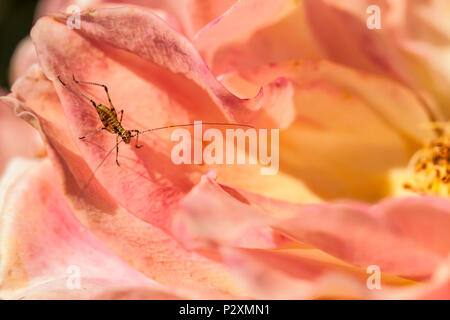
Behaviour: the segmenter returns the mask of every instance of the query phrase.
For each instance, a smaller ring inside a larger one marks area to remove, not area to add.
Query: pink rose
[[[376,2],[389,18],[381,30],[366,28],[367,13],[354,6],[342,7],[335,0],[208,1],[124,1],[120,6],[94,1],[80,14],[81,30],[71,29],[66,25],[68,14],[54,12],[65,9],[69,1],[42,1],[38,15],[51,14],[38,19],[31,32],[32,46],[25,41],[14,58],[12,93],[0,100],[37,129],[45,143],[48,159],[13,159],[0,182],[1,298],[47,299],[56,298],[106,299],[201,298],[310,299],[315,298],[420,299],[449,297],[450,208],[446,166],[449,146],[448,130],[436,121],[447,122],[449,96],[434,82],[447,76],[446,70],[437,70],[436,56],[418,48],[436,48],[429,32],[417,39],[404,21],[415,18],[420,5],[395,6],[389,1]],[[171,159],[171,130],[156,131],[139,136],[143,149],[120,143],[120,168],[109,152],[115,148],[115,136],[102,132],[83,140],[78,139],[102,125],[91,103],[62,85],[58,78],[97,101],[109,105],[102,88],[73,83],[72,73],[80,80],[106,84],[117,111],[124,109],[123,127],[138,130],[196,121],[251,124],[257,128],[280,128],[279,171],[276,175],[260,175],[261,165],[176,165]],[[445,24],[435,24],[436,31],[445,34]]]

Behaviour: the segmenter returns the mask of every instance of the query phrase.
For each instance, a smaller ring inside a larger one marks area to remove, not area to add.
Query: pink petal
[[[269,221],[256,210],[249,209],[246,213],[246,218],[241,221],[242,209],[242,203],[238,202],[233,196],[216,185],[209,176],[203,176],[199,184],[195,186],[187,196],[180,201],[180,206],[183,210],[178,214],[173,224],[173,234],[182,241],[184,245],[193,248],[198,248],[202,246],[201,240],[209,239],[216,243],[224,245],[251,248],[271,248],[276,247],[277,243],[283,241],[269,228],[265,228]],[[210,227],[210,223],[214,223],[214,228]],[[223,215],[227,219],[220,219]],[[208,210],[213,209],[214,213]]]
[[[188,0],[181,3],[177,0],[175,0],[173,7],[178,9],[178,16],[185,26],[189,38],[193,38],[196,33],[202,28],[230,9],[238,1],[234,0],[225,0],[221,1],[209,0]]]
[[[450,34],[450,25],[448,21],[449,5],[447,1],[417,1],[399,0],[377,1],[348,1],[328,0],[333,6],[342,6],[344,11],[349,11],[355,18],[365,21],[368,16],[365,9],[370,5],[378,5],[381,11],[382,27],[389,36],[382,35],[391,42],[390,46],[400,50],[409,72],[409,78],[407,82],[415,87],[418,93],[422,94],[430,106],[436,103],[446,117],[450,113],[447,102],[450,98],[447,88],[450,80],[450,64],[448,58]],[[430,93],[435,100],[430,100]],[[439,111],[434,114],[440,115]]]
[[[281,0],[271,0],[262,2],[257,0],[248,0],[244,1],[238,1],[225,13],[200,30],[194,39],[194,43],[200,52],[214,52],[220,46],[238,40],[245,39],[246,34],[251,34],[259,29],[277,21],[292,11],[294,8],[293,2]],[[242,32],[244,29],[245,33]]]
[[[440,256],[445,257],[449,254],[450,246],[450,235],[448,232],[450,224],[450,213],[448,201],[440,198],[408,198],[404,199],[392,200],[385,201],[373,209],[375,215],[381,219],[397,234],[410,239]]]
[[[215,75],[262,65],[269,63],[301,58],[314,58],[325,57],[323,52],[313,35],[302,2],[271,0],[260,2],[252,0],[244,0],[238,2],[228,11],[198,32],[194,39],[194,43]],[[239,24],[239,28],[234,27]]]
[[[144,275],[161,283],[171,285],[190,292],[191,297],[227,297],[226,293],[233,294],[242,294],[237,283],[232,279],[222,264],[185,249],[162,230],[137,218],[117,205],[117,201],[109,195],[105,189],[94,180],[91,185],[94,189],[82,195],[81,189],[91,172],[79,152],[70,135],[64,114],[54,90],[52,82],[46,79],[39,67],[31,69],[28,74],[16,83],[13,89],[14,94],[4,101],[22,110],[22,116],[38,128],[48,144],[48,152],[56,171],[62,180],[64,191],[74,213],[81,222],[85,226],[117,255]],[[34,116],[26,112],[26,110],[33,112]]]
[[[253,9],[250,5],[254,0],[241,1],[215,21],[219,23],[209,25],[198,33],[195,43],[215,75],[276,62],[281,62],[296,59],[326,59],[359,69],[391,77],[411,87],[426,103],[437,119],[448,114],[448,92],[445,88],[445,68],[434,68],[437,60],[442,64],[441,54],[421,53],[411,49],[406,40],[420,41],[424,45],[431,45],[441,49],[445,48],[447,29],[445,3],[441,1],[432,2],[395,0],[391,1],[350,1],[328,0],[307,0],[298,2],[286,12],[281,9],[270,15],[264,15],[264,5]],[[382,30],[371,30],[366,26],[369,15],[366,11],[369,5],[379,5],[381,10]],[[241,15],[248,17],[240,29],[232,28]],[[264,1],[265,6],[274,6],[279,0]],[[229,30],[227,36],[221,37],[223,30]],[[246,13],[237,8],[249,8]]]
[[[332,205],[304,208],[297,217],[288,220],[280,224],[280,229],[295,239],[318,248],[358,267],[366,268],[371,265],[379,266],[382,272],[412,279],[428,278],[442,260],[440,256],[424,247],[422,243],[417,243],[407,236],[397,233],[390,229],[390,225],[381,223],[376,219],[370,216],[370,210],[348,205]]]
[[[253,6],[254,0],[244,0],[230,9],[227,13],[217,19],[217,23],[209,25],[198,33],[195,42],[201,52],[207,58],[208,64],[215,74],[219,74],[236,70],[263,65],[272,62],[279,62],[302,58],[324,58],[363,70],[387,75],[405,82],[411,85],[415,83],[412,77],[411,71],[401,56],[399,48],[386,30],[378,30],[374,31],[367,28],[366,19],[361,19],[323,0],[307,0],[294,3],[289,1],[269,0],[262,5]],[[233,28],[238,20],[242,28]],[[226,37],[221,37],[225,30],[229,32]],[[361,15],[366,14],[364,9]]]
[[[12,85],[20,76],[22,76],[31,65],[38,62],[38,59],[36,55],[35,49],[30,39],[27,37],[22,40],[16,48],[10,63],[9,81]]]
[[[410,75],[407,71],[407,66],[400,54],[399,50],[391,45],[393,42],[386,30],[378,30],[374,32],[367,27],[366,19],[359,19],[344,11],[338,9],[321,1],[307,0],[305,5],[308,18],[312,31],[324,47],[328,56],[334,61],[360,69],[378,73],[387,74],[401,80],[406,80]],[[325,24],[321,21],[328,21]]]
[[[2,257],[0,270],[1,292],[2,298],[39,299],[59,298],[82,299],[93,298],[100,292],[126,286],[141,286],[164,294],[164,288],[139,273],[119,258],[76,219],[59,187],[54,170],[49,161],[44,161],[27,164],[13,163],[10,170],[16,177],[10,186],[2,185],[3,199],[1,210],[1,237]],[[75,287],[74,276],[76,270],[80,276],[80,288]],[[14,169],[21,166],[25,169]]]
[[[450,299],[450,264],[448,260],[436,271],[429,285],[421,290],[413,291],[413,298],[417,299],[430,300],[446,300]]]
[[[1,149],[0,156],[0,174],[1,174],[10,160],[14,157],[22,156],[25,157],[36,157],[43,156],[45,153],[42,142],[37,132],[29,125],[20,119],[15,115],[14,110],[10,108],[5,104],[0,101],[0,145]]]
[[[324,265],[326,272],[322,272],[315,264],[308,266],[308,261],[296,260],[295,255],[273,253],[265,251],[256,252],[252,251],[245,251],[226,248],[221,250],[226,262],[234,272],[237,277],[251,295],[260,299],[366,299],[371,297],[371,293],[359,279],[335,271],[328,266]],[[307,273],[310,266],[314,266],[310,271],[320,274],[315,277],[311,280],[303,274],[299,279],[299,273]],[[286,266],[292,270],[286,271]]]
[[[271,100],[271,95],[292,96],[292,90],[288,81],[281,79],[267,85],[264,96],[262,88],[254,99],[240,99],[226,90],[220,82],[215,79],[191,43],[181,35],[175,32],[162,21],[149,12],[144,10],[129,8],[112,8],[93,11],[80,15],[83,22],[82,34],[99,42],[129,51],[146,60],[154,63],[175,73],[180,73],[192,80],[207,92],[214,102],[219,106],[221,111],[233,122],[247,123],[252,122],[257,126],[270,127],[286,127],[290,122],[291,118],[280,117],[280,114],[292,113],[292,105],[284,103],[280,108]],[[40,41],[44,41],[38,30],[45,28],[38,23],[31,35],[39,48]],[[48,69],[51,73],[65,74],[64,70],[57,70],[44,62],[44,69]],[[61,16],[59,19],[64,22],[66,18]],[[135,32],[138,25],[140,33]]]
[[[196,32],[214,19],[222,14],[234,4],[237,0],[223,0],[219,1],[213,0],[163,0],[115,0],[113,4],[103,0],[84,0],[83,2],[75,4],[82,10],[94,7],[103,7],[107,6],[111,7],[115,6],[134,5],[150,8],[157,12],[161,12],[163,15],[157,14],[177,30],[182,30],[190,39],[194,36]],[[58,12],[67,8],[67,6],[74,3],[70,0],[41,0],[37,12],[38,17]],[[168,20],[164,17],[169,14]],[[181,24],[180,28],[177,27]]]
[[[56,78],[57,74],[69,82],[73,73],[80,79],[107,83],[117,110],[122,106],[126,106],[124,120],[125,127],[136,128],[157,127],[164,124],[189,123],[196,119],[215,120],[223,119],[220,110],[207,93],[187,79],[135,56],[109,47],[93,46],[83,37],[51,19],[43,17],[32,30],[32,38],[36,45],[41,64],[48,77],[54,81],[61,99],[67,121],[77,145],[93,171],[115,144],[111,136],[99,134],[88,141],[78,141],[79,137],[97,128],[99,124],[98,117],[90,104],[62,86]],[[175,165],[169,159],[171,143],[165,133],[145,137],[145,147],[137,153],[124,146],[120,150],[122,167],[118,169],[113,157],[108,158],[96,175],[120,203],[136,216],[164,227],[170,219],[169,209],[191,188],[199,176],[198,170]],[[123,27],[116,30],[108,30],[118,37],[113,44],[127,46],[134,49],[146,58],[154,60],[176,71],[183,71],[192,78],[197,77],[197,81],[208,81],[209,90],[219,90],[221,96],[215,96],[217,100],[232,100],[226,105],[239,113],[248,113],[243,110],[249,103],[254,104],[254,100],[242,100],[229,93],[213,78],[188,42],[151,14],[138,9],[120,8],[98,10],[94,15],[83,17],[83,30],[107,41],[99,31],[114,25]],[[257,99],[271,102],[266,106],[268,110],[279,100],[283,101],[281,91],[291,95],[289,82],[279,81],[267,86],[268,91],[274,95],[259,95]],[[155,32],[131,39],[123,36],[136,27],[138,21],[144,25],[157,27]],[[94,96],[96,101],[105,101],[104,93],[99,88]],[[145,37],[155,37],[157,34],[161,39],[155,39],[142,46]],[[272,110],[284,118],[283,111]],[[160,45],[169,47],[165,52]],[[123,86],[123,79],[127,79],[127,85]],[[85,85],[82,90],[90,92]],[[84,178],[85,185],[88,178]]]
[[[410,215],[406,214],[411,207],[406,200],[392,200],[372,207],[358,204],[296,205],[269,199],[240,190],[233,190],[232,197],[220,196],[221,187],[206,177],[201,184],[194,189],[181,203],[189,215],[184,214],[180,219],[184,219],[185,232],[198,242],[202,240],[227,246],[238,244],[240,238],[245,238],[245,232],[252,228],[261,230],[272,227],[295,240],[317,248],[357,267],[366,268],[371,265],[378,265],[384,273],[415,279],[428,278],[450,252],[450,242],[445,240],[436,242],[449,227],[448,200],[414,199],[417,209]],[[420,225],[424,225],[423,234],[417,231]],[[202,206],[194,205],[201,200]],[[429,217],[427,224],[421,223]],[[230,228],[233,223],[236,227]]]
[[[337,198],[354,198],[375,201],[390,193],[387,175],[392,168],[406,166],[414,152],[434,134],[425,126],[431,121],[428,111],[419,99],[408,89],[389,79],[364,73],[326,61],[316,61],[304,60],[270,65],[224,75],[221,80],[231,91],[239,95],[250,94],[266,83],[278,77],[288,78],[294,85],[295,120],[291,126],[280,133],[280,171],[301,180],[315,193],[324,199]]]

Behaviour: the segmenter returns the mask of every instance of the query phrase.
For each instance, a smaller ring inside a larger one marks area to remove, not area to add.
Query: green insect
[[[138,144],[139,134],[142,133],[138,130],[127,130],[122,126],[123,110],[119,111],[120,119],[118,119],[118,114],[111,100],[107,86],[99,83],[78,81],[73,74],[73,81],[77,84],[93,85],[101,87],[105,90],[109,103],[109,107],[102,104],[97,104],[95,101],[79,91],[76,90],[67,84],[58,75],[58,78],[62,85],[78,95],[90,101],[94,107],[103,125],[104,126],[79,138],[80,139],[84,139],[101,131],[105,130],[116,135],[116,162],[119,167],[120,165],[118,160],[119,148],[119,137],[126,144],[130,144],[132,137],[136,137],[135,148],[140,148],[143,146]]]
[[[98,115],[103,126],[102,127],[78,138],[82,140],[88,137],[105,130],[106,131],[116,135],[116,144],[105,156],[95,169],[87,184],[83,190],[84,191],[90,183],[96,172],[102,165],[114,149],[116,150],[116,162],[118,166],[120,166],[118,158],[119,154],[119,147],[120,143],[131,144],[131,138],[136,137],[135,147],[140,148],[144,146],[138,144],[139,135],[152,131],[171,128],[193,126],[198,123],[179,124],[153,128],[141,131],[136,129],[130,130],[126,130],[122,125],[122,121],[124,112],[122,109],[118,114],[111,100],[107,86],[103,84],[92,82],[78,81],[73,74],[72,79],[74,83],[79,84],[98,86],[104,88],[109,103],[109,107],[102,104],[98,104],[92,99],[83,93],[75,89],[62,80],[58,74],[58,79],[63,86],[79,96],[90,102],[94,107]],[[237,126],[255,128],[250,125],[232,123],[205,122],[200,123],[207,125],[232,126]]]

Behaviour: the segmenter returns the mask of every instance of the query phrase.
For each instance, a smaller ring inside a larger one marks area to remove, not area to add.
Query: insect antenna
[[[182,124],[165,126],[161,127],[153,128],[142,131],[141,130],[138,134],[142,134],[148,132],[154,131],[171,128],[182,127],[192,126],[199,125],[211,125],[230,126],[238,126],[245,127],[254,128],[254,126],[244,124],[232,123],[228,123],[208,122],[196,122],[194,123]],[[137,134],[132,136],[133,137],[137,135]]]
[[[243,127],[254,128],[254,126],[244,124],[232,123],[207,122],[193,122],[195,123],[182,124],[172,125],[160,127],[153,128],[142,131],[140,131],[136,134],[130,137],[135,137],[141,134],[145,133],[164,129],[182,127],[193,126],[203,124],[207,125],[230,126],[239,126]],[[123,142],[123,140],[121,140],[115,144],[113,148],[110,149],[102,160],[97,166],[88,180],[85,186],[80,192],[80,196],[82,196],[94,178],[96,173],[104,163],[113,151],[119,144]]]

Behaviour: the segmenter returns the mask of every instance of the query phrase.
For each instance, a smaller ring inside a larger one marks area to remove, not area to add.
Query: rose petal
[[[392,201],[386,201],[374,208],[374,214],[385,220],[392,230],[399,235],[409,238],[423,247],[443,257],[447,257],[450,250],[450,236],[448,232],[450,225],[450,215],[449,204],[447,200],[436,198],[430,198],[426,199],[422,198],[408,198]]]
[[[207,58],[208,65],[215,74],[220,74],[266,64],[272,62],[279,62],[302,58],[324,58],[359,69],[389,76],[413,86],[417,85],[414,76],[413,71],[403,58],[400,48],[388,30],[369,30],[366,21],[368,16],[365,9],[357,17],[332,3],[322,0],[284,1],[286,10],[280,9],[274,14],[263,14],[268,7],[275,6],[281,1],[275,0],[265,1],[264,6],[252,7],[253,0],[245,0],[233,7],[219,19],[217,24],[210,24],[198,33],[195,42],[202,53]],[[240,29],[234,29],[233,26],[242,15],[248,17]],[[220,37],[224,30],[230,30],[231,35]],[[210,39],[216,39],[213,46],[209,47]],[[359,18],[364,15],[364,19]],[[224,39],[221,43],[219,39]]]
[[[295,8],[294,1],[275,0],[266,1],[262,2],[257,0],[247,0],[245,1],[238,1],[224,14],[213,21],[202,29],[194,38],[194,43],[199,51],[205,51],[207,55],[214,52],[220,46],[232,42],[241,40],[258,29],[277,21],[291,12]]]
[[[194,39],[194,43],[204,57],[214,74],[220,74],[267,64],[267,63],[283,61],[305,57],[314,58],[324,57],[324,53],[314,37],[305,12],[303,1],[288,1],[270,0],[263,3],[252,0],[244,0],[238,2],[228,11],[200,31]],[[238,22],[241,28],[234,28]]]
[[[39,61],[36,55],[35,49],[30,39],[27,37],[22,40],[18,45],[11,59],[10,65],[9,80],[12,85],[19,77],[23,75],[30,66]]]
[[[299,216],[282,223],[279,228],[295,239],[318,248],[358,267],[366,268],[371,265],[378,265],[383,272],[411,279],[421,279],[429,277],[442,260],[437,254],[429,250],[421,243],[417,243],[407,236],[397,233],[391,229],[390,225],[381,223],[369,215],[371,210],[345,205],[328,206],[305,208]]]
[[[0,174],[1,174],[9,161],[11,159],[16,156],[31,157],[36,157],[43,156],[45,153],[41,140],[38,134],[31,126],[20,119],[14,114],[14,111],[5,104],[0,101],[0,144],[1,148],[0,159]]]
[[[410,58],[417,76],[418,81],[420,81],[422,86],[428,90],[436,101],[443,115],[436,120],[448,119],[450,113],[450,109],[448,106],[448,102],[450,99],[450,95],[447,89],[450,83],[450,58],[449,60],[450,45],[439,47],[426,43],[408,40],[404,40],[401,44],[406,53]]]
[[[23,160],[12,163],[5,175],[16,175],[9,187],[3,184],[1,189],[4,193],[1,209],[1,239],[2,255],[0,273],[2,298],[27,299],[37,298],[41,299],[54,297],[83,299],[92,298],[101,291],[124,286],[141,286],[164,292],[165,289],[136,271],[115,255],[77,220],[66,203],[63,193],[59,190],[53,168],[48,160],[22,164]],[[79,288],[76,278],[79,274]]]
[[[294,62],[275,64],[224,75],[221,80],[229,89],[237,94],[249,94],[272,79],[282,77],[290,79],[295,86],[296,119],[292,126],[280,133],[280,170],[303,181],[313,191],[323,198],[358,198],[372,201],[390,193],[387,175],[390,169],[397,167],[405,167],[413,153],[426,141],[432,137],[432,132],[427,125],[430,121],[427,110],[412,92],[391,80],[356,71],[327,61],[294,61]]]
[[[82,14],[83,26],[81,32],[88,37],[106,44],[129,51],[146,60],[168,69],[173,72],[182,74],[204,88],[212,99],[232,122],[251,123],[259,127],[286,127],[292,119],[284,117],[285,114],[292,114],[292,104],[285,103],[279,106],[270,98],[273,93],[285,98],[280,101],[287,101],[292,94],[289,81],[281,80],[268,84],[266,90],[261,89],[254,99],[240,99],[227,91],[213,76],[191,43],[181,35],[175,32],[162,21],[147,11],[135,8],[111,8],[109,9],[101,9]],[[43,37],[39,35],[39,31],[45,28],[38,23],[31,34],[39,47],[39,41],[44,41]],[[47,62],[43,68],[57,74],[58,68],[52,68]],[[138,24],[141,31],[137,35],[135,31]],[[66,17],[58,17],[60,21],[65,22]],[[64,74],[63,70],[59,70],[59,74]]]
[[[221,251],[224,256],[227,263],[232,269],[251,295],[261,299],[367,299],[371,297],[371,292],[361,282],[356,279],[338,272],[334,272],[329,269],[323,275],[316,277],[312,282],[298,277],[297,276],[299,272],[305,271],[305,266],[302,261],[293,261],[291,257],[286,257],[292,261],[286,261],[285,257],[275,254],[275,257],[270,257],[271,253],[264,251],[257,253],[226,248]],[[278,258],[278,263],[282,265],[291,264],[289,267],[297,269],[297,275],[287,272],[283,268],[275,267],[268,260]]]
[[[249,193],[243,190],[233,190],[232,197],[220,196],[221,188],[209,178],[205,178],[199,186],[183,200],[182,204],[188,214],[183,215],[184,225],[191,228],[185,232],[191,232],[198,242],[202,239],[211,242],[225,245],[236,244],[240,238],[245,238],[245,233],[249,228],[262,229],[266,227],[272,227],[298,241],[317,248],[357,267],[365,268],[371,265],[378,265],[384,273],[415,279],[430,277],[439,263],[443,261],[450,251],[450,242],[444,240],[438,244],[436,240],[449,226],[448,201],[424,198],[415,200],[417,210],[410,215],[405,214],[411,209],[407,204],[411,199],[391,200],[381,205],[372,207],[359,204],[296,205],[285,202],[273,200]],[[429,216],[423,235],[418,233],[417,227]],[[196,206],[200,195],[209,202],[202,200],[203,207]],[[427,236],[434,230],[437,234],[436,238]],[[240,228],[223,227],[234,224]],[[403,225],[398,221],[404,220]],[[207,232],[204,227],[208,226]]]
[[[414,86],[421,95],[428,100],[428,104],[432,107],[435,102],[430,100],[430,92],[441,110],[433,110],[437,117],[441,111],[445,117],[449,115],[448,101],[450,97],[447,89],[450,79],[450,68],[446,52],[449,52],[450,26],[448,19],[449,5],[447,1],[411,1],[403,0],[373,1],[349,1],[343,2],[335,0],[327,0],[331,4],[351,13],[355,17],[364,22],[367,18],[366,9],[370,5],[376,5],[380,6],[382,27],[391,37],[392,46],[399,49],[405,56],[404,60],[410,73],[409,83]]]
[[[134,5],[151,8],[157,12],[160,11],[162,15],[157,14],[178,31],[182,29],[185,34],[190,38],[199,30],[208,23],[226,11],[237,0],[224,0],[220,1],[210,0],[166,0],[162,1],[158,0],[115,0],[113,4],[103,0],[85,0],[74,3],[82,10],[95,7],[114,7],[128,5]],[[36,13],[38,17],[58,12],[73,4],[72,0],[41,0]],[[178,28],[179,23],[183,26]],[[167,15],[171,16],[166,19]]]
[[[210,239],[221,244],[226,244],[230,246],[236,246],[252,248],[270,248],[276,246],[276,237],[270,229],[262,230],[269,223],[260,213],[249,208],[246,214],[246,218],[239,223],[235,223],[240,220],[242,204],[224,190],[220,188],[213,182],[209,176],[204,176],[201,180],[180,203],[180,206],[183,210],[178,214],[173,223],[173,234],[182,241],[185,246],[192,248],[198,248],[197,240]],[[214,214],[203,208],[210,208],[215,210]],[[215,227],[211,229],[208,225],[214,221]],[[221,215],[226,216],[226,219],[220,219]]]
[[[172,294],[140,287],[129,287],[125,289],[109,290],[105,290],[101,293],[96,296],[95,299],[104,300],[175,300],[184,299],[179,296]]]
[[[94,171],[114,145],[110,137],[99,134],[86,142],[76,139],[99,127],[98,116],[89,103],[62,86],[55,78],[56,73],[62,76],[66,81],[70,81],[72,71],[82,80],[107,79],[113,101],[119,111],[121,105],[130,106],[125,110],[124,125],[131,128],[157,127],[167,123],[189,123],[196,119],[217,120],[222,117],[217,107],[206,93],[190,81],[182,77],[129,54],[117,51],[110,47],[105,51],[99,47],[93,46],[83,37],[51,19],[45,18],[39,21],[33,30],[32,37],[36,43],[43,68],[48,72],[47,76],[55,81],[62,101],[68,124],[84,157]],[[137,216],[163,227],[171,216],[168,212],[181,196],[190,189],[199,178],[199,169],[175,165],[169,159],[171,144],[168,137],[161,132],[145,138],[145,146],[136,153],[121,145],[120,158],[123,168],[118,168],[113,157],[108,158],[96,175],[120,203]],[[168,29],[161,21],[150,14],[137,9],[122,8],[100,10],[93,16],[101,22],[92,22],[91,29],[102,30],[106,17],[127,23],[137,14],[144,24],[154,23],[171,37],[188,48],[195,59],[186,58],[188,63],[194,62],[201,64],[192,48],[179,35]],[[157,48],[151,47],[151,41],[148,49],[154,51],[157,58],[169,63],[173,63],[173,68],[180,68],[180,61],[163,58]],[[281,91],[292,92],[287,82],[276,82],[273,86],[274,94]],[[96,101],[104,101],[104,93],[100,88],[97,93]],[[274,104],[279,100],[270,95],[264,98]],[[83,30],[90,30],[89,23],[86,16]],[[228,98],[247,103],[227,92]],[[198,70],[190,70],[190,74],[199,75]],[[127,79],[127,87],[123,86],[123,79]],[[221,86],[214,78],[214,86]],[[117,37],[121,36],[121,31],[117,29]],[[140,47],[135,49],[145,55]],[[78,89],[88,91],[87,86]],[[130,118],[136,121],[132,127]],[[281,110],[280,117],[285,117]],[[177,50],[169,46],[169,50]],[[95,140],[98,144],[90,143]],[[135,27],[136,21],[131,24]]]
[[[361,20],[322,1],[315,1],[307,0],[305,3],[309,21],[315,36],[319,38],[327,53],[333,60],[340,63],[347,64],[353,67],[373,72],[387,74],[402,80],[408,79],[409,75],[405,64],[400,55],[398,49],[390,45],[392,41],[386,31],[380,30],[374,32],[367,27],[367,19]],[[325,24],[320,21],[328,21]],[[332,34],[329,30],[333,30]]]
[[[225,0],[221,1],[209,0],[188,0],[183,3],[184,5],[180,5],[180,1],[176,0],[174,3],[173,7],[179,10],[177,15],[183,23],[188,34],[189,38],[193,38],[196,33],[203,27],[230,9],[238,1],[234,0]]]
[[[223,293],[242,294],[238,286],[231,278],[223,266],[219,263],[206,258],[194,252],[187,251],[162,230],[142,221],[118,206],[117,201],[113,198],[94,180],[91,185],[96,192],[81,194],[80,179],[87,179],[91,173],[70,136],[62,108],[59,103],[51,82],[47,80],[40,69],[37,67],[30,70],[27,77],[22,78],[15,86],[18,92],[4,101],[19,108],[34,112],[34,119],[30,116],[27,120],[34,124],[41,132],[46,139],[49,155],[54,165],[54,169],[63,180],[63,189],[74,213],[80,221],[116,254],[146,276],[161,283],[172,285],[185,290],[189,290],[191,297],[229,297]],[[31,114],[22,112],[23,117]]]
[[[450,242],[445,241],[437,243],[431,235],[434,231],[442,236],[442,230],[448,229],[449,219],[448,201],[443,199],[429,198],[413,198],[389,199],[378,205],[369,206],[361,204],[334,204],[297,207],[279,201],[273,202],[267,199],[240,191],[242,195],[251,203],[255,203],[266,212],[284,212],[294,217],[275,225],[288,234],[292,231],[297,234],[294,238],[300,241],[314,246],[343,260],[364,268],[372,264],[379,265],[383,272],[413,279],[430,276],[435,270],[436,266],[444,260],[450,251]],[[429,217],[429,223],[423,226],[429,233],[425,231],[418,237],[417,227]],[[416,208],[411,215],[404,214],[411,208],[411,204],[415,204]]]

